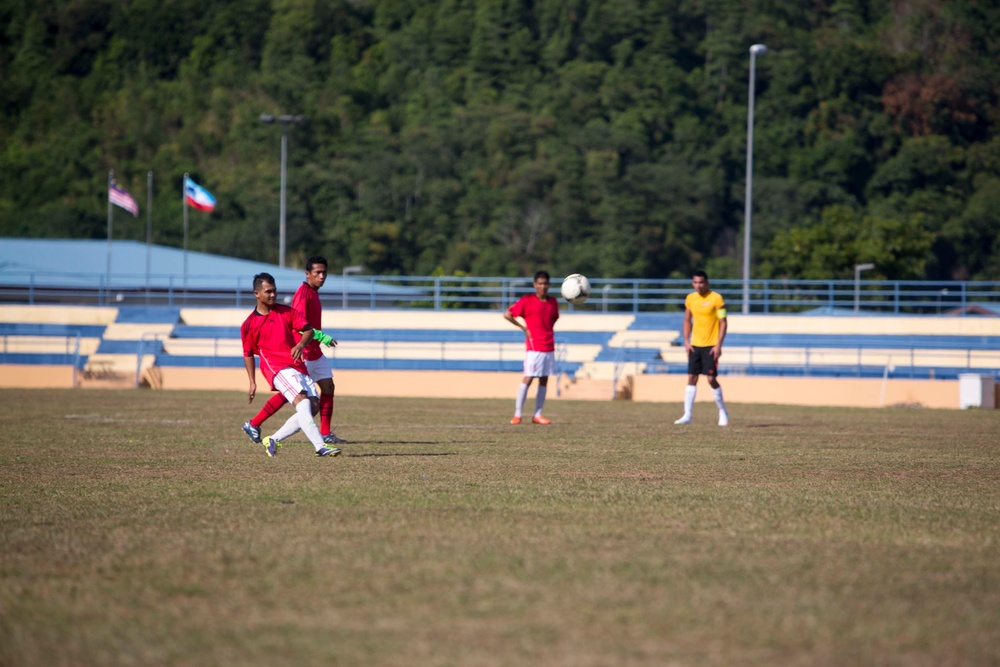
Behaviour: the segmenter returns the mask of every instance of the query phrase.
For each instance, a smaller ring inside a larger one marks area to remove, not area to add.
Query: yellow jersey
[[[691,345],[697,347],[713,347],[719,342],[719,320],[726,318],[726,308],[723,297],[718,292],[710,291],[705,297],[701,297],[697,292],[692,292],[686,297],[685,306],[692,314],[692,322]]]

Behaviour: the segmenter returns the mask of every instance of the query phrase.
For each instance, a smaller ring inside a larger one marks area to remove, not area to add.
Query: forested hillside
[[[288,264],[322,252],[338,267],[362,263],[371,274],[527,275],[538,267],[602,277],[681,277],[698,267],[719,278],[741,276],[750,45],[768,45],[756,64],[753,277],[844,278],[859,261],[877,264],[865,278],[1000,279],[1000,4],[992,0],[653,0],[0,0],[0,236],[105,238],[109,168],[142,207],[138,218],[115,209],[115,238],[145,239],[147,172],[154,172],[154,242],[178,246],[182,244],[182,181],[185,171],[218,198],[214,213],[191,212],[190,248],[277,263],[281,126],[261,123],[260,114],[301,114],[309,122],[288,128]]]

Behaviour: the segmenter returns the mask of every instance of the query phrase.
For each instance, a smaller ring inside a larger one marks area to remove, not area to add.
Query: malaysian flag
[[[137,203],[130,193],[119,184],[116,179],[112,177],[109,183],[108,199],[111,203],[130,212],[137,217],[139,211]]]

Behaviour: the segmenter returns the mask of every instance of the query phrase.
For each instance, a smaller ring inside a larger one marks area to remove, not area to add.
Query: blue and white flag
[[[216,203],[215,197],[205,189],[188,177],[185,177],[184,190],[184,198],[186,203],[196,209],[202,211],[210,212],[214,210]]]

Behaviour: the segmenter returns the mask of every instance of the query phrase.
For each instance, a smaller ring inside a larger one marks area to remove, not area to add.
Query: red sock
[[[278,411],[281,407],[287,403],[285,398],[280,392],[272,395],[257,414],[250,421],[251,425],[259,429],[265,420]]]
[[[331,422],[334,404],[334,394],[321,394],[319,401],[319,409],[321,421],[320,426],[321,435],[327,435],[331,433]]]

